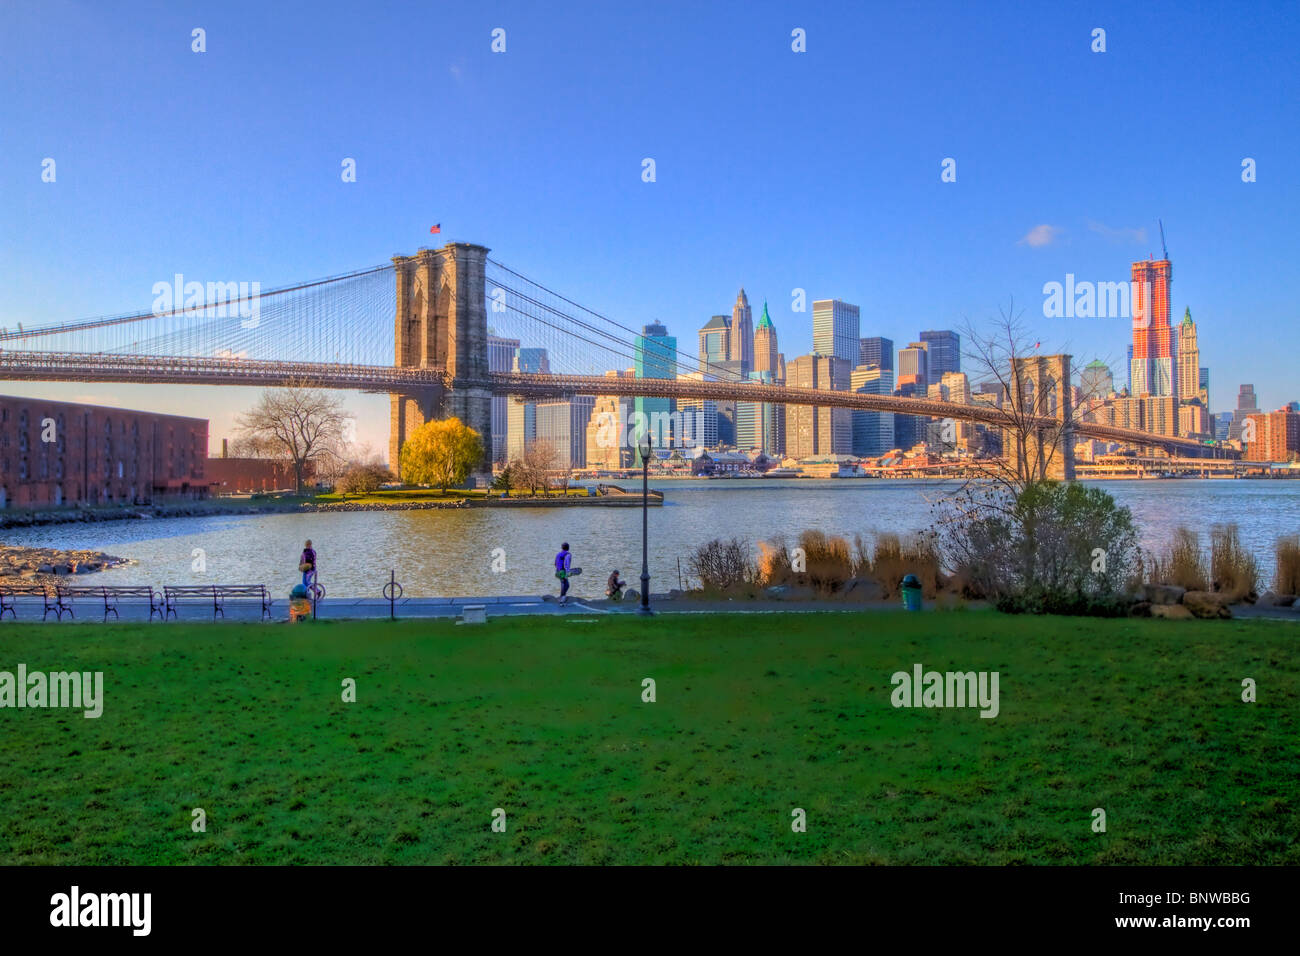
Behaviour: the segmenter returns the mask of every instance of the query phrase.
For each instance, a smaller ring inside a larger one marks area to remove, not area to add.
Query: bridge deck
[[[73,353],[0,350],[0,379],[19,380],[154,383],[206,385],[283,386],[297,384],[313,387],[383,392],[447,386],[445,369],[435,366],[415,368],[324,363],[271,361],[242,358],[137,356],[103,353]],[[491,373],[482,381],[459,381],[457,386],[487,388],[493,392],[535,399],[569,397],[577,394],[688,398],[839,407],[967,421],[1006,428],[1009,415],[995,406],[965,405],[928,399],[874,395],[852,392],[732,382],[544,374]],[[1195,440],[1082,421],[1073,428],[1077,436],[1126,444],[1205,453],[1207,447]],[[1052,419],[1040,419],[1044,428],[1059,424]]]

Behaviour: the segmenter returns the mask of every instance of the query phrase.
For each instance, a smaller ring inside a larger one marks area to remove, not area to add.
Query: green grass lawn
[[[309,625],[0,625],[0,670],[103,670],[106,702],[99,720],[66,710],[0,709],[0,864],[541,863],[1296,864],[1300,772],[1300,628],[1272,622],[1182,622],[1010,617],[989,612],[503,618],[475,628],[444,621],[317,623]],[[889,676],[918,662],[928,669],[1000,672],[1000,715],[983,720],[975,709],[894,709]],[[1242,678],[1258,681],[1259,703],[1241,702]],[[206,810],[207,832],[191,832],[191,809]],[[791,832],[793,808],[807,811],[807,832]],[[356,679],[357,702],[342,702],[341,681]],[[642,679],[657,682],[657,702],[642,703]],[[506,833],[491,831],[493,808],[506,810]],[[1090,829],[1096,807],[1107,811],[1107,833]]]

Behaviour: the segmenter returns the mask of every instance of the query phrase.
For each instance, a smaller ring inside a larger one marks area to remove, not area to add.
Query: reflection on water
[[[577,596],[600,597],[610,569],[618,568],[634,587],[641,568],[641,512],[632,508],[484,509],[259,515],[90,523],[5,531],[5,544],[97,549],[132,559],[137,563],[78,579],[108,583],[263,583],[286,595],[297,578],[296,565],[304,540],[311,537],[319,556],[320,579],[331,595],[377,596],[394,568],[407,596],[536,594],[556,590],[552,559],[561,542],[568,541],[585,574],[573,582]],[[666,493],[666,505],[650,510],[650,571],[654,591],[677,587],[690,549],[714,537],[738,537],[753,542],[812,529],[849,536],[885,531],[904,533],[931,526],[931,503],[956,486],[934,481],[800,480],[663,481],[654,486]],[[1153,480],[1097,482],[1132,510],[1146,548],[1162,547],[1180,523],[1206,531],[1212,523],[1235,521],[1259,561],[1266,585],[1272,574],[1274,541],[1278,534],[1300,532],[1300,481]],[[506,571],[492,572],[492,554],[503,548]],[[194,572],[195,549],[202,549],[206,572]]]

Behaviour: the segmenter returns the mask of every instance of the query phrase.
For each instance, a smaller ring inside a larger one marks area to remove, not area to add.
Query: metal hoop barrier
[[[403,587],[395,580],[395,571],[390,570],[390,582],[383,587],[382,592],[384,598],[388,599],[390,603],[390,619],[395,619],[395,602],[403,596]]]

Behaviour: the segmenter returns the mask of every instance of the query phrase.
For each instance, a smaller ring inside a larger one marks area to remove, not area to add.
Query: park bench
[[[160,595],[149,585],[128,586],[88,585],[69,585],[57,584],[56,589],[56,610],[59,621],[64,610],[75,619],[71,602],[77,598],[97,598],[103,601],[105,623],[110,612],[120,620],[116,604],[119,598],[147,598],[150,606],[150,622],[156,612],[163,619],[163,608],[159,601]]]
[[[262,617],[270,618],[270,599],[265,585],[196,585],[192,586],[164,586],[165,608],[165,615],[178,617],[178,606],[181,599],[202,598],[212,601],[214,619],[219,615],[224,619],[224,600],[229,599],[246,599],[257,598],[261,603]]]
[[[54,612],[58,618],[59,614],[57,602],[57,596],[52,593],[53,589],[46,585],[40,584],[0,585],[0,620],[4,619],[3,614],[8,611],[16,621],[16,614],[14,598],[20,596],[41,596],[44,603],[44,612],[42,620],[46,619],[49,613]]]

